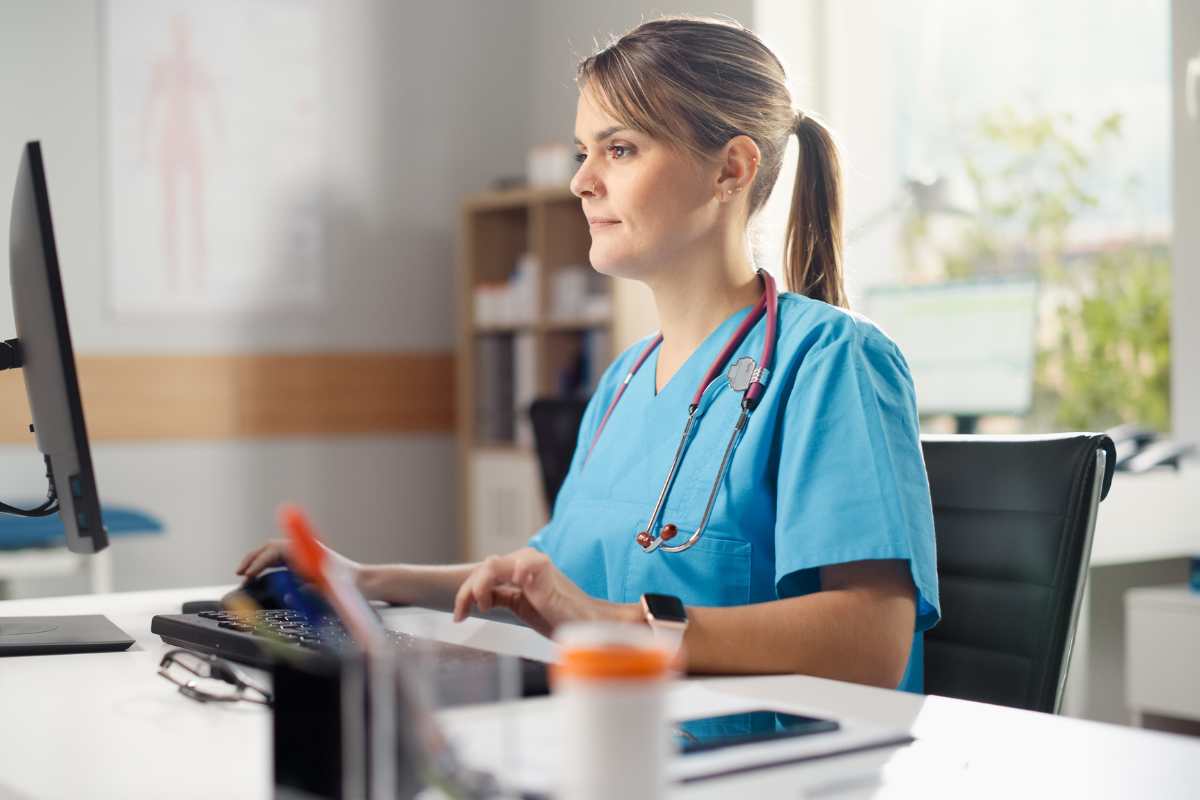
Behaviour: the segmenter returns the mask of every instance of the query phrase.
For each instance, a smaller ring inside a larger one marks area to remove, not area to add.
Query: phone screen
[[[755,710],[746,712],[681,721],[675,726],[674,733],[675,742],[683,754],[702,752],[732,746],[807,735],[837,730],[840,726],[836,721],[770,710]]]

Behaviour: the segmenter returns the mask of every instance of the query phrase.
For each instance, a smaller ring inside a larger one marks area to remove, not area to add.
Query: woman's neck
[[[748,254],[743,252],[725,256],[708,264],[694,264],[690,267],[663,271],[664,278],[649,285],[655,298],[663,341],[660,347],[657,385],[660,389],[691,354],[721,323],[738,310],[755,303],[760,297],[762,289]]]

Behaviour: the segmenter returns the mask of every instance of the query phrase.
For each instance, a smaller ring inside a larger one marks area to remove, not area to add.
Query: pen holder
[[[367,800],[378,797],[399,798],[413,797],[422,789],[420,753],[411,732],[406,705],[397,689],[394,669],[389,669],[385,679],[391,684],[385,687],[379,671],[361,652],[333,656],[315,653],[300,659],[277,659],[272,669],[274,698],[273,737],[274,795],[279,800]]]

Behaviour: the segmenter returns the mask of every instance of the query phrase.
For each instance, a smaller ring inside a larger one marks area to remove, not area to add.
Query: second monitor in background
[[[1024,415],[1032,407],[1036,343],[1038,284],[1034,277],[1023,276],[957,281],[923,285],[875,287],[865,293],[864,312],[898,344],[908,362],[916,390],[921,415],[953,415],[958,433],[973,433],[980,415]]]

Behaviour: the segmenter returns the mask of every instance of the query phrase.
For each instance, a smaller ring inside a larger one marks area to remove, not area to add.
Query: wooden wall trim
[[[91,441],[139,441],[165,439],[212,440],[280,436],[426,432],[451,433],[455,424],[454,355],[450,352],[417,353],[389,352],[381,353],[313,353],[242,355],[164,355],[80,356],[77,363],[85,416]],[[0,372],[0,442],[30,442],[28,404],[20,371]]]

